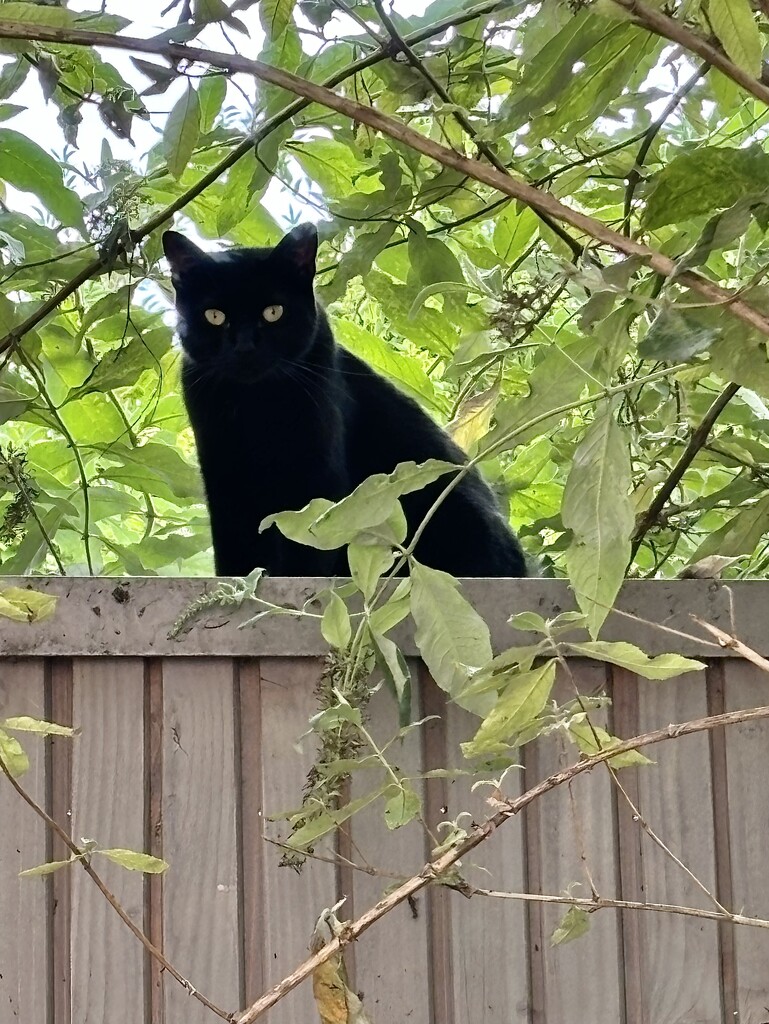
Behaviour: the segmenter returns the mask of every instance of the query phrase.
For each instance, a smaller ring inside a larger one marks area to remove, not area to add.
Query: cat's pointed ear
[[[172,279],[176,280],[182,277],[191,269],[196,266],[200,266],[207,258],[205,252],[183,235],[175,231],[170,230],[165,232],[162,237],[163,250],[171,268]]]
[[[298,271],[312,278],[315,274],[318,243],[318,234],[315,225],[306,223],[299,225],[286,234],[275,248],[274,254],[289,264]]]

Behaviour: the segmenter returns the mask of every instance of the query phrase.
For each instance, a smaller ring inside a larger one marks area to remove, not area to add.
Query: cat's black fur
[[[391,472],[399,462],[435,458],[461,463],[466,456],[416,403],[335,342],[326,315],[316,303],[313,290],[317,236],[315,228],[306,224],[291,231],[274,249],[239,249],[208,255],[176,231],[162,237],[175,288],[179,335],[184,353],[182,375],[184,398],[193,428],[209,506],[217,574],[243,576],[258,566],[277,576],[346,575],[346,558],[342,552],[320,551],[288,541],[274,526],[259,535],[260,520],[274,512],[304,507],[313,497],[342,498],[373,473]],[[494,495],[474,468],[447,497],[423,532],[415,553],[423,563],[459,576],[526,576],[525,562],[517,540],[500,513]],[[411,535],[449,477],[402,498]],[[212,308],[227,315],[221,327],[210,324],[204,314]],[[282,317],[269,323],[262,314],[270,306],[283,306]]]

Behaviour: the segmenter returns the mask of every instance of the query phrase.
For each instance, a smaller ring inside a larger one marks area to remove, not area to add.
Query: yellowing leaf
[[[52,615],[55,609],[57,597],[35,591],[16,587],[7,587],[0,590],[0,615],[17,621],[34,622],[42,620]]]
[[[121,848],[111,848],[109,849],[100,849],[96,852],[125,868],[129,870],[153,874],[165,873],[169,866],[166,861],[143,853]]]
[[[316,968],[313,973],[313,994],[320,1017],[321,1024],[370,1024],[359,997],[349,989],[342,954],[338,954]]]
[[[763,46],[760,30],[748,0],[709,0],[708,9],[708,19],[713,30],[730,59],[739,67],[757,79],[760,77]]]
[[[462,401],[453,420],[447,425],[447,429],[456,443],[466,452],[470,454],[474,452],[478,443],[488,432],[500,394],[500,384],[499,379],[492,387],[480,393]]]

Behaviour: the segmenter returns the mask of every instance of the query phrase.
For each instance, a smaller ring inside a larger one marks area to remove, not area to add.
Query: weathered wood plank
[[[51,931],[52,985],[51,991],[53,1024],[71,1024],[71,908],[72,870],[60,870],[49,877],[49,893],[52,923]],[[72,758],[72,738],[53,736],[48,739],[48,758],[47,763],[49,812],[67,834],[71,836]],[[72,663],[70,659],[59,658],[51,661],[47,667],[47,703],[49,720],[67,726],[73,725],[73,692]],[[53,834],[48,847],[50,861],[66,859],[71,851]]]
[[[612,837],[615,829],[611,783],[606,770],[580,776],[570,785],[552,791],[538,801],[540,880],[543,893],[558,894],[578,883],[577,895],[590,895],[592,879],[599,893],[617,893],[619,880]],[[553,947],[549,940],[566,909],[555,905],[545,905],[541,908],[543,945],[540,951],[544,980],[544,1021],[562,1024],[617,1024],[622,1012],[618,922],[614,914],[593,916],[588,936],[567,944]],[[551,736],[536,742],[536,777],[544,777],[575,761],[574,747],[558,750],[558,740]],[[593,693],[604,688],[604,668],[580,661],[574,665],[574,679],[581,693]],[[574,697],[573,685],[563,678],[556,684],[555,697],[560,702]],[[593,712],[590,717],[596,725],[603,725],[604,713]],[[534,784],[527,761],[526,788]]]
[[[143,722],[144,668],[140,659],[100,659],[77,659],[73,664],[73,722],[81,731],[72,748],[72,833],[77,843],[82,838],[94,838],[100,846],[144,851],[144,751]],[[144,1017],[144,969],[142,948],[80,867],[66,869],[72,873],[71,970],[72,1022],[132,1020],[140,1023]],[[129,916],[141,927],[143,922],[143,877],[94,854],[93,865]]]
[[[731,849],[733,908],[751,916],[769,918],[769,889],[766,884],[767,838],[769,834],[769,790],[766,785],[766,767],[769,762],[769,722],[759,721],[730,727],[726,733],[726,743]],[[735,934],[737,961],[739,1024],[765,1024],[769,1004],[769,932],[751,928],[737,928]],[[767,675],[748,663],[737,661],[728,663],[725,674],[726,710],[732,710],[753,707],[767,703]]]
[[[363,992],[365,1008],[374,1021],[430,1021],[430,995],[426,981],[429,974],[428,951],[428,913],[425,899],[419,897],[414,910],[407,904],[399,907],[363,936],[355,945],[355,990]],[[424,833],[418,822],[409,823],[400,833],[389,831],[384,821],[384,802],[380,800],[355,816],[352,821],[350,854],[353,859],[390,873],[407,877],[421,868],[425,859]],[[378,744],[385,744],[398,730],[397,708],[390,693],[382,688],[372,699],[369,709],[369,731]],[[393,883],[393,877],[376,877],[352,871],[352,908],[344,907],[343,916],[358,915],[374,905]],[[405,773],[420,774],[422,767],[419,733],[413,730],[407,737],[389,747],[386,757]],[[370,790],[380,773],[364,771],[353,778],[352,799],[360,797]],[[418,695],[417,664],[411,663],[414,688],[414,709],[416,713]],[[417,779],[413,786],[424,799],[424,784]]]
[[[23,802],[0,775],[0,935],[0,1018],[14,1024],[48,1021],[48,906],[46,882],[42,879],[18,879],[18,872],[47,860],[46,826]],[[0,718],[25,715],[45,719],[44,666],[42,659],[18,661],[8,659],[0,664]],[[15,734],[30,758],[30,771],[20,780],[27,791],[40,804],[45,806],[45,752],[43,740],[30,734]]]
[[[260,663],[255,659],[248,659],[237,664],[238,722],[239,731],[238,744],[241,819],[240,824],[242,872],[242,947],[244,988],[242,1002],[248,1006],[266,989],[266,970],[263,931],[265,924],[265,896],[262,882],[264,857],[271,854],[263,840],[262,717],[261,676]]]
[[[266,836],[275,839],[286,835],[286,822],[269,822],[269,816],[297,807],[315,751],[312,737],[304,738],[300,752],[294,750],[299,737],[307,731],[308,721],[317,708],[314,692],[321,670],[321,662],[314,659],[267,659],[260,661],[262,705],[262,758],[264,809],[263,829]],[[267,986],[275,984],[306,958],[311,937],[318,915],[338,899],[334,865],[309,858],[299,874],[286,867],[279,867],[281,852],[273,843],[264,845],[262,882],[265,914],[262,930]],[[309,982],[302,985],[273,1008],[266,1019],[272,1024],[305,1024],[318,1018]],[[329,856],[333,850],[321,842],[315,851]]]
[[[235,628],[255,612],[253,606],[228,609],[203,617],[182,640],[168,640],[168,631],[181,612],[196,598],[213,590],[218,582],[211,579],[107,578],[7,578],[14,585],[34,587],[60,597],[55,616],[39,624],[3,623],[3,646],[8,655],[123,655],[317,656],[327,652],[315,619],[268,618],[245,630]],[[769,600],[769,581],[649,580],[625,583],[617,607],[636,619],[612,613],[601,633],[604,640],[623,639],[637,644],[652,654],[674,649],[685,655],[715,657],[733,657],[735,653],[708,640],[684,640],[642,623],[641,618],[700,636],[690,617],[690,613],[729,630],[731,597],[742,640],[760,652],[769,655],[769,635],[762,612]],[[496,648],[531,643],[530,634],[510,630],[506,620],[512,612],[529,609],[548,617],[575,606],[565,580],[466,580],[463,591],[489,624]],[[325,579],[266,579],[260,592],[272,602],[298,608],[329,584]],[[392,633],[407,655],[416,656],[411,626],[406,621]]]
[[[164,851],[171,865],[163,886],[165,955],[195,988],[228,1012],[237,1009],[241,996],[238,920],[238,877],[233,668],[231,660],[175,658],[163,661],[163,829]],[[166,1022],[183,1021],[187,1024],[210,1024],[211,1012],[190,997],[174,980],[164,975]]]
[[[640,971],[641,1016],[627,1016],[641,1024],[655,1024],[659,1021],[680,1024],[695,1020],[704,1024],[718,1024],[723,1020],[719,982],[718,925],[688,917],[628,911],[636,915],[640,944],[638,961],[627,964],[631,971]],[[653,752],[655,766],[620,771],[619,779],[650,828],[715,896],[716,887],[713,806],[708,735],[698,734],[660,745]],[[687,874],[644,832],[619,792],[620,830],[630,833],[626,846],[636,852],[635,889],[623,878],[622,898],[713,910],[713,903]],[[619,722],[615,703],[615,730],[623,737],[706,716],[707,696],[704,675],[688,675],[686,679],[656,682],[635,678],[628,673],[614,671],[614,692],[626,687],[637,689],[637,722]]]
[[[454,892],[445,891],[451,901],[452,957],[450,976],[457,1024],[473,1021],[498,1021],[513,1024],[528,1022],[530,1005],[527,951],[526,906],[518,901],[478,897],[468,900]],[[523,821],[516,817],[463,861],[461,873],[467,882],[480,888],[517,892],[525,891],[524,868]],[[472,793],[472,776],[446,780],[445,820],[455,820],[460,813],[469,811],[473,821],[481,822],[493,813],[487,802],[491,789],[483,786]],[[462,756],[459,744],[470,739],[478,728],[479,719],[451,704],[446,713],[447,766],[467,769],[470,765]],[[513,797],[521,794],[522,772],[508,773],[504,787],[506,796]]]

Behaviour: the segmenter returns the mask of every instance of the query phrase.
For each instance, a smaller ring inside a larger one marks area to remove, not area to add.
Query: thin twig
[[[665,482],[655,496],[649,507],[639,520],[632,539],[631,562],[649,530],[656,522],[661,512],[699,451],[703,448],[717,419],[739,390],[740,384],[729,383],[711,405],[702,420],[694,430],[686,446]]]
[[[235,1019],[234,1015],[223,1010],[200,993],[165,957],[162,953],[133,921],[87,859],[87,852],[80,849],[66,832],[34,799],[21,785],[11,773],[0,752],[0,769],[16,792],[45,823],[67,848],[121,919],[152,957],[191,995],[223,1020],[231,1022]]]
[[[769,661],[747,646],[738,639],[695,615],[691,613],[690,618],[704,629],[716,637],[721,648],[728,648],[733,650],[765,672],[769,672]]]
[[[698,292],[712,303],[722,304],[736,316],[769,337],[769,318],[736,295],[692,271],[681,271],[675,261],[646,245],[625,237],[620,233],[578,210],[566,206],[553,196],[499,172],[496,168],[458,153],[415,131],[402,122],[383,113],[281,69],[236,55],[150,39],[111,35],[107,33],[25,24],[0,22],[0,38],[11,38],[90,46],[95,45],[132,51],[159,54],[177,60],[189,60],[232,72],[246,73],[342,114],[404,144],[443,165],[490,186],[557,220],[570,225],[594,240],[626,254],[643,257],[655,272],[667,278],[675,276],[678,283]],[[0,350],[38,322],[39,310],[0,344]]]
[[[436,880],[440,881],[459,860],[490,837],[498,828],[540,797],[585,772],[619,754],[679,737],[743,722],[769,718],[769,705],[721,714],[663,728],[634,737],[551,775],[519,797],[506,801],[505,806],[484,822],[473,827],[466,838],[438,858],[425,864],[421,871],[396,888],[356,920],[346,925],[339,936],[333,939],[257,1000],[237,1018],[235,1024],[251,1024],[314,972],[316,968],[338,953],[394,908]]]
[[[603,897],[593,898],[582,898],[545,894],[519,893],[478,888],[471,885],[450,886],[469,898],[476,896],[581,907],[591,913],[601,909],[619,909],[640,910],[693,917],[761,928],[769,930],[769,919],[753,918],[740,914],[723,913],[676,905],[612,899]]]

